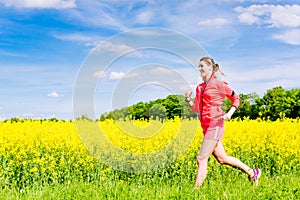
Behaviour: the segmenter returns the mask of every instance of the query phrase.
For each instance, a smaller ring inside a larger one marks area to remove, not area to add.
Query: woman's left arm
[[[233,114],[236,110],[236,107],[232,106],[228,112],[223,116],[223,120],[229,121],[231,118]]]
[[[230,99],[230,100],[232,103],[232,107],[230,109],[223,117],[224,120],[230,120],[232,115],[236,111],[240,104],[241,100],[239,96],[237,95],[235,91],[230,88],[226,82],[224,82],[225,96]]]

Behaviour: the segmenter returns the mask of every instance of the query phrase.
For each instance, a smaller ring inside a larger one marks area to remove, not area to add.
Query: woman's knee
[[[199,165],[203,165],[201,164],[207,163],[208,159],[208,158],[204,156],[198,155],[197,158],[197,164]]]

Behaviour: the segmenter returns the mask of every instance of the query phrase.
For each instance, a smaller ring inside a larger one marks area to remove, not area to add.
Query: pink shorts
[[[213,140],[222,140],[224,133],[224,124],[220,124],[222,125],[215,126],[213,127],[203,128],[204,139]]]

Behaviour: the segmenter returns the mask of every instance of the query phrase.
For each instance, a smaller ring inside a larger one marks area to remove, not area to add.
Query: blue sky
[[[296,0],[214,0],[157,1],[99,0],[0,0],[0,118],[20,117],[43,118],[54,117],[68,119],[73,117],[73,92],[79,72],[88,63],[100,44],[106,44],[105,48],[115,52],[122,52],[133,50],[130,44],[112,44],[107,42],[117,35],[139,28],[155,27],[167,29],[181,34],[194,41],[218,62],[225,74],[225,78],[236,91],[244,94],[255,92],[262,96],[267,90],[277,86],[282,86],[286,89],[300,88],[300,74],[298,70],[300,66],[300,3]],[[132,76],[143,66],[156,64],[155,68],[160,74],[170,69],[181,75],[190,85],[192,89],[200,82],[197,71],[169,52],[162,51],[157,50],[138,50],[117,60],[104,70],[94,68],[93,77],[100,78],[94,96],[94,108],[95,116],[115,108],[112,104],[114,95],[118,94],[117,88],[124,83],[124,77]],[[146,101],[164,97],[176,91],[161,79],[162,83],[157,83],[140,84],[126,96],[125,103],[129,105],[141,101]],[[179,41],[172,43],[173,47],[183,47]],[[193,65],[197,65],[198,57],[191,61]],[[168,43],[168,39],[156,41],[162,43]],[[157,76],[149,72],[149,76]]]

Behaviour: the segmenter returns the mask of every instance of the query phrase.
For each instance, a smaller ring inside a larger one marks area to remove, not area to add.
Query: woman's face
[[[212,74],[212,66],[208,65],[206,62],[202,61],[200,61],[199,66],[199,71],[201,75],[203,81],[208,81],[208,80]]]

